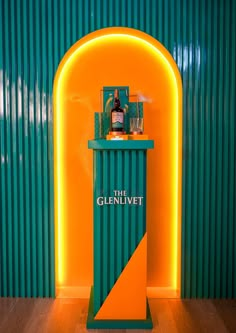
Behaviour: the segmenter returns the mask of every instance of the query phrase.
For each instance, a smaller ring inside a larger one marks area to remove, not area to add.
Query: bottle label
[[[123,128],[124,118],[124,114],[121,112],[113,112],[112,115],[112,128],[114,129],[118,129]]]

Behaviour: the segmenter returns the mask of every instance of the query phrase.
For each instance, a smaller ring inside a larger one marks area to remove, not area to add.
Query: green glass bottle
[[[111,132],[116,132],[120,133],[120,134],[124,132],[124,111],[120,106],[119,93],[118,89],[115,89],[114,94],[114,106],[111,110]]]

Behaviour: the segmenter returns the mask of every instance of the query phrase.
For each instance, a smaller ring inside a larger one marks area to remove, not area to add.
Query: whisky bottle
[[[120,132],[118,133],[124,132],[124,111],[120,106],[119,93],[118,89],[115,89],[114,94],[114,106],[111,110],[111,132]]]

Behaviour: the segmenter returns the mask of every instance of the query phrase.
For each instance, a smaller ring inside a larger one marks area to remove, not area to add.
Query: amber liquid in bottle
[[[114,96],[114,106],[111,110],[111,130],[112,132],[116,132],[123,133],[124,131],[124,111],[120,106],[119,94],[118,89],[115,89]]]

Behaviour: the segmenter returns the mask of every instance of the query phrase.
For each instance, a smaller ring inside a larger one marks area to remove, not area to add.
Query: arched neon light
[[[62,60],[60,64],[55,78],[54,87],[54,164],[55,186],[55,219],[56,241],[56,283],[62,286],[65,279],[65,248],[64,237],[65,223],[64,186],[64,174],[62,157],[64,149],[63,124],[63,112],[61,112],[63,84],[67,73],[74,63],[78,61],[83,53],[105,41],[113,41],[122,42],[124,41],[136,43],[158,60],[165,69],[173,84],[170,88],[175,108],[175,117],[173,129],[173,141],[175,142],[173,150],[173,159],[175,162],[172,166],[173,192],[173,221],[172,225],[173,231],[172,249],[174,260],[172,264],[173,268],[172,285],[173,289],[177,289],[179,284],[180,276],[179,268],[180,233],[179,233],[181,221],[181,187],[182,159],[181,154],[182,140],[181,136],[182,130],[182,88],[181,79],[176,65],[173,59],[166,49],[156,40],[150,36],[142,32],[133,29],[125,28],[107,28],[92,33],[84,37],[71,47]]]

